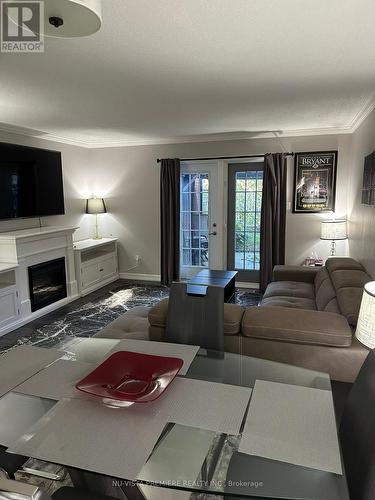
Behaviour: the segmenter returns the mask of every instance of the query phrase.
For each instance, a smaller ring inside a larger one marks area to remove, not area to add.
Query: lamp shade
[[[335,219],[331,220],[321,220],[321,240],[342,240],[347,239],[347,221],[342,219]]]
[[[107,212],[105,203],[103,198],[91,198],[86,200],[86,213],[89,214],[98,214],[105,213]]]
[[[367,347],[371,349],[375,349],[375,281],[365,284],[358,320],[356,332],[355,334],[358,340]]]

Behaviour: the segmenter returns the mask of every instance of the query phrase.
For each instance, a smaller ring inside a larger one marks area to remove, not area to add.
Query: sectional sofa
[[[224,330],[226,351],[282,362],[329,373],[332,379],[345,382],[353,382],[368,352],[354,337],[364,284],[373,279],[362,264],[350,258],[328,258],[325,267],[315,268],[296,266],[276,266],[273,275],[273,282],[269,284],[261,302],[258,307],[243,308],[235,304],[224,304]],[[157,341],[164,341],[168,309],[168,299],[164,299],[152,308],[134,308],[116,320],[96,335],[97,337],[150,339]]]

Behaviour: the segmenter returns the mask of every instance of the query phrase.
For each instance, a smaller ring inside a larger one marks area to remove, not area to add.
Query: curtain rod
[[[259,158],[264,158],[266,154],[260,154],[256,155],[250,155],[228,156],[212,157],[192,158],[182,158],[181,161],[194,161],[215,160],[221,160],[238,159]],[[284,154],[287,156],[294,156],[294,152],[288,152]],[[161,159],[157,158],[157,163],[161,163]]]

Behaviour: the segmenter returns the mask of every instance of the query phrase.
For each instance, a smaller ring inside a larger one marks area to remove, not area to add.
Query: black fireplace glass
[[[65,264],[65,258],[64,257],[57,259],[31,266],[28,269],[31,306],[32,312],[36,311],[62,299],[67,297],[66,275]]]

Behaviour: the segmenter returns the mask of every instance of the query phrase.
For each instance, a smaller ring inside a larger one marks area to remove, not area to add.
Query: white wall
[[[375,206],[367,206],[361,204],[361,191],[363,178],[364,160],[366,156],[375,150],[375,111],[373,111],[364,122],[351,137],[352,142],[351,147],[350,170],[351,174],[349,181],[348,201],[349,235],[350,255],[359,260],[375,259]]]
[[[256,154],[281,151],[280,141],[276,139],[247,140],[131,147],[91,150],[89,157],[91,185],[95,194],[104,196],[108,201],[109,214],[102,217],[104,236],[112,234],[120,237],[120,272],[125,272],[134,266],[136,253],[142,257],[142,261],[138,268],[131,271],[136,273],[158,275],[160,271],[159,204],[159,168],[156,158],[172,157],[189,158],[209,156]],[[337,216],[346,216],[350,136],[346,135],[329,135],[309,137],[283,138],[281,143],[286,151],[339,150],[336,209]],[[320,241],[320,215],[312,214],[293,214],[288,209],[287,222],[287,238],[286,255],[287,263],[298,264],[315,249],[323,258],[329,255],[329,242]],[[292,203],[293,193],[293,160],[290,158],[288,169],[288,200]],[[337,249],[339,255],[347,255],[347,242],[338,242]]]

